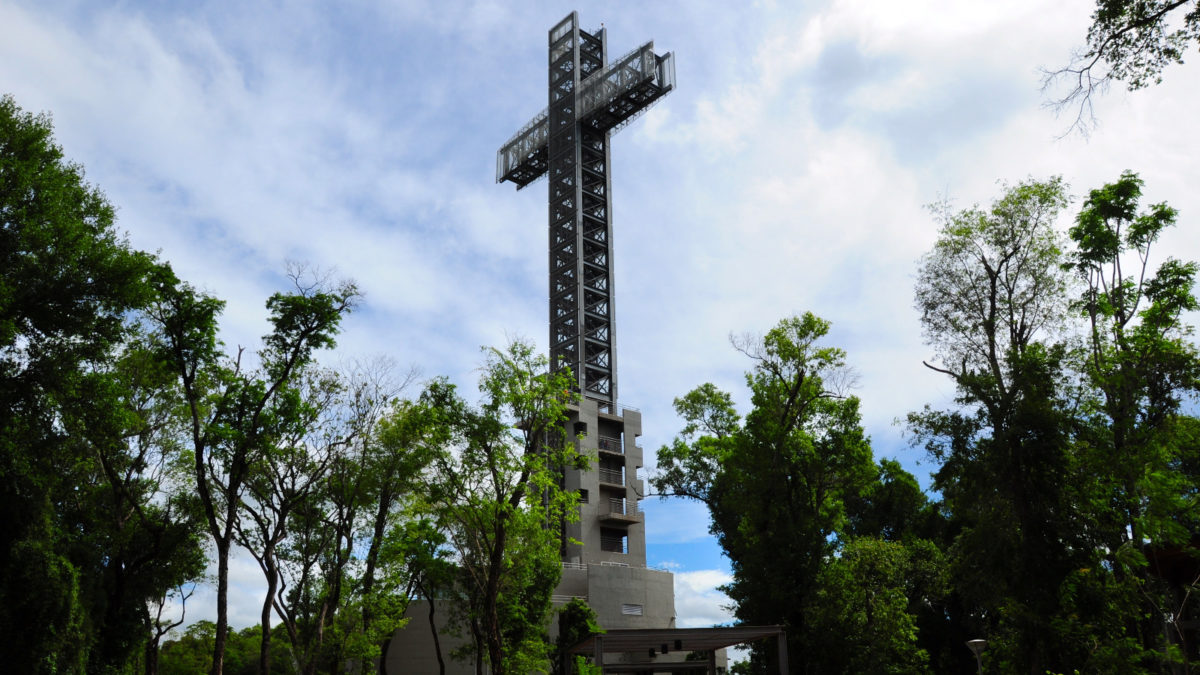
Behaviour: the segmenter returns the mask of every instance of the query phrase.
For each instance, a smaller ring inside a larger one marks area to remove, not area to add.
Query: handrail
[[[661,566],[656,567],[648,565],[634,565],[624,562],[601,561],[597,563],[580,563],[562,562],[563,569],[573,569],[584,570],[593,565],[601,567],[623,567],[637,569],[641,569],[663,573],[673,574],[672,570]]]
[[[631,516],[637,515],[638,509],[636,500],[630,500],[619,498],[610,498],[607,513],[612,514]]]
[[[602,105],[633,89],[638,85],[658,75],[657,60],[653,52],[653,41],[649,41],[623,55],[580,83],[580,90],[576,96],[577,113],[578,119],[584,119]]]
[[[574,95],[575,118],[582,121],[621,97],[637,91],[645,85],[653,87],[655,92],[653,99],[640,104],[637,111],[626,111],[620,120],[614,120],[615,131],[641,114],[675,86],[674,58],[671,52],[659,57],[653,51],[653,40],[632,50],[581,81]],[[549,131],[549,111],[547,106],[524,125],[497,150],[496,181],[501,182],[519,168],[529,163],[540,153],[544,162],[544,153],[548,151]],[[532,168],[544,174],[545,166],[533,161]]]

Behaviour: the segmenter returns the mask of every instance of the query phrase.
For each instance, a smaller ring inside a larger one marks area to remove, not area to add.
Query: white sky
[[[678,89],[613,139],[613,178],[620,399],[643,410],[647,459],[679,429],[670,401],[706,380],[734,392],[744,408],[744,359],[727,345],[730,332],[762,332],[788,314],[811,311],[833,322],[832,342],[846,349],[860,376],[864,421],[878,456],[897,457],[926,484],[932,467],[904,443],[896,418],[951,395],[950,383],[929,371],[911,296],[916,259],[931,245],[937,228],[923,205],[947,196],[961,207],[990,202],[1001,190],[996,182],[1062,174],[1077,198],[1132,168],[1146,180],[1146,202],[1168,201],[1181,211],[1180,225],[1160,244],[1159,253],[1200,260],[1195,134],[1187,133],[1200,106],[1195,65],[1171,68],[1163,85],[1131,94],[1116,88],[1097,102],[1101,126],[1089,136],[1057,140],[1068,124],[1042,107],[1039,68],[1061,65],[1083,40],[1092,6],[1086,1],[839,0],[807,3],[635,2],[114,2],[0,0],[0,88],[27,110],[52,112],[59,142],[119,208],[119,223],[137,248],[160,251],[182,277],[228,301],[223,333],[228,344],[254,346],[266,329],[263,300],[285,286],[284,260],[305,260],[355,278],[366,293],[365,305],[344,327],[338,356],[387,355],[473,391],[480,348],[521,334],[546,347],[546,183],[519,192],[494,184],[495,150],[546,103],[546,44],[548,28],[576,8],[585,29],[608,27],[610,54],[620,54],[648,39],[676,54]],[[681,627],[729,620],[715,586],[728,580],[728,567],[707,532],[707,512],[692,503],[646,501],[650,563],[674,568]],[[233,622],[241,627],[257,621],[257,568],[246,558],[234,568]],[[212,616],[211,598],[196,597],[188,618]]]

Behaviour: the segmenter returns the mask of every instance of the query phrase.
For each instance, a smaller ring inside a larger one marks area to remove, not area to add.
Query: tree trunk
[[[273,600],[277,591],[278,583],[278,573],[273,562],[273,547],[269,547],[264,553],[264,565],[268,586],[261,613],[261,642],[259,664],[259,675],[269,675],[271,668],[270,656],[271,638],[271,616],[273,605]]]
[[[387,671],[387,655],[392,638],[385,639],[381,647],[380,655],[376,670],[377,675],[386,675]]]
[[[392,494],[390,489],[384,487],[381,492],[377,511],[374,519],[372,536],[365,562],[365,569],[361,588],[364,597],[368,597],[373,588],[375,571],[378,563],[378,558],[385,532],[387,517],[392,501]],[[369,603],[364,603],[363,612],[363,629],[364,633],[369,631],[373,617],[369,608]]]
[[[505,667],[503,660],[503,640],[498,613],[498,598],[500,591],[500,579],[503,568],[503,559],[507,544],[507,518],[505,510],[501,507],[496,515],[495,537],[489,557],[488,577],[485,590],[483,611],[485,623],[484,629],[492,675],[504,675]],[[523,494],[522,486],[528,477],[528,471],[524,471],[516,488],[508,501],[512,508],[518,508]]]
[[[445,675],[445,664],[444,659],[441,653],[439,635],[435,620],[435,607],[433,594],[429,592],[426,596],[429,606],[429,619],[433,642],[439,667],[439,675]]]
[[[216,544],[218,555],[217,595],[217,617],[212,666],[210,670],[210,675],[222,675],[224,657],[228,627],[227,604],[229,564],[228,558],[230,545],[228,539],[217,539]]]
[[[158,671],[158,644],[156,642],[147,644],[145,652],[145,675],[157,675]]]
[[[484,661],[483,656],[484,648],[483,644],[484,640],[480,629],[478,619],[472,616],[471,621],[472,640],[474,645],[475,659],[475,671],[476,675],[484,675],[483,665]]]

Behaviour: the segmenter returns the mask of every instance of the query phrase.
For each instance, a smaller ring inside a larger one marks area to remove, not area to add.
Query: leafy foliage
[[[333,288],[305,281],[303,270],[294,270],[295,293],[271,295],[266,304],[272,327],[259,354],[261,365],[257,370],[244,363],[241,350],[233,357],[221,355],[217,332],[217,318],[224,304],[183,284],[165,283],[159,289],[161,297],[152,313],[162,355],[178,379],[186,412],[194,482],[208,531],[217,552],[217,616],[211,673],[221,674],[228,625],[227,608],[229,558],[246,492],[252,483],[255,469],[283,445],[306,432],[306,408],[299,393],[299,377],[317,349],[332,346],[340,318],[351,309],[359,294],[350,281]]]
[[[115,232],[112,206],[55,147],[48,118],[24,113],[7,97],[0,100],[0,506],[0,663],[16,672],[340,672],[378,657],[413,599],[448,604],[479,671],[593,673],[586,659],[566,659],[566,647],[601,630],[587,605],[573,601],[561,611],[559,640],[550,645],[551,593],[560,576],[561,523],[577,515],[575,496],[560,487],[561,468],[588,462],[562,434],[572,383],[521,341],[486,352],[478,405],[467,404],[444,377],[430,380],[416,399],[403,399],[383,368],[344,373],[316,367],[316,352],[334,347],[341,320],[357,301],[357,288],[291,270],[295,289],[266,300],[271,329],[256,357],[226,351],[217,336],[223,301],[193,289],[153,256],[133,250]],[[1003,672],[1159,673],[1184,671],[1197,656],[1200,465],[1200,423],[1187,404],[1200,389],[1200,354],[1187,318],[1196,311],[1196,263],[1168,258],[1153,267],[1151,250],[1180,215],[1165,203],[1142,206],[1142,179],[1131,172],[1088,194],[1065,240],[1053,227],[1068,202],[1061,178],[1008,185],[993,205],[955,212],[941,204],[939,239],[919,263],[915,298],[935,369],[955,384],[954,406],[910,413],[908,430],[936,462],[934,503],[896,460],[876,460],[862,424],[845,351],[827,344],[830,324],[811,314],[786,318],[764,335],[732,341],[752,362],[745,380],[752,408],[742,416],[729,393],[705,383],[674,401],[685,426],[659,454],[654,488],[706,504],[715,536],[734,567],[727,591],[739,622],[786,626],[794,672],[964,672],[973,667],[962,641],[987,637],[986,667]],[[1110,75],[1142,87],[1198,36],[1195,3],[1100,1],[1090,56],[1110,62]],[[259,626],[232,631],[227,616],[229,556],[235,545],[251,552],[268,582]],[[206,534],[217,564],[217,622],[197,621],[178,634],[184,615],[164,616],[166,606],[186,601],[208,562]],[[773,649],[734,669],[745,674],[772,672]]]
[[[1177,216],[1165,203],[1138,211],[1142,181],[1129,172],[1116,182],[1091,192],[1069,233],[1076,249],[1067,252],[1054,242],[1047,222],[1022,219],[994,224],[1025,233],[1005,260],[1033,261],[1001,276],[1009,285],[979,284],[1000,268],[984,255],[947,274],[946,256],[962,233],[949,227],[924,261],[916,293],[930,344],[976,354],[947,367],[930,366],[950,376],[957,386],[959,409],[910,414],[910,428],[941,465],[935,476],[954,534],[946,543],[955,595],[977,633],[989,636],[988,659],[1002,668],[1034,672],[1160,672],[1182,657],[1176,646],[1186,637],[1178,622],[1196,611],[1189,601],[1192,579],[1173,579],[1160,562],[1163,555],[1188,555],[1197,533],[1189,513],[1192,475],[1170,469],[1189,466],[1191,419],[1179,416],[1182,397],[1196,390],[1197,357],[1181,315],[1197,306],[1191,292],[1196,265],[1168,259],[1154,275],[1149,272],[1150,246]],[[980,297],[977,307],[1011,308],[1009,296],[995,290],[1023,285],[1030,290],[1028,306],[1046,308],[1057,324],[1027,320],[1037,312],[1005,310],[976,323],[955,321],[955,305],[929,303],[930,297]],[[1058,185],[1056,179],[1011,188],[998,203],[1038,200],[1040,192],[1025,187]],[[1059,328],[1075,311],[1083,320],[1076,340]],[[988,250],[987,229],[970,233],[968,248]],[[1067,288],[1082,288],[1078,300],[1068,303]],[[1162,616],[1174,617],[1164,643]],[[1076,273],[1070,285],[1059,279],[1062,272]],[[934,293],[933,288],[958,289],[953,293]],[[974,218],[971,211],[952,219]]]
[[[476,664],[486,661],[492,673],[547,671],[550,653],[546,632],[551,610],[551,594],[560,577],[558,523],[577,516],[574,495],[561,488],[556,469],[586,461],[562,435],[571,382],[569,372],[549,372],[547,358],[535,355],[532,345],[517,340],[502,350],[490,349],[479,387],[484,397],[478,409],[456,404],[452,408],[459,412],[456,451],[438,456],[430,502],[447,533],[461,571],[458,586],[464,602],[458,624],[472,636]]]
[[[201,543],[194,534],[194,503],[171,480],[179,450],[170,443],[177,390],[145,343],[138,326],[161,281],[173,279],[170,269],[147,254],[132,250],[115,230],[113,209],[100,191],[85,182],[82,168],[65,160],[52,138],[50,118],[22,112],[10,97],[0,98],[0,341],[0,501],[4,514],[0,535],[0,662],[20,673],[121,670],[139,656],[151,622],[146,604],[203,571]]]
[[[857,399],[843,392],[853,379],[842,350],[821,344],[830,324],[811,314],[785,319],[760,339],[742,338],[734,342],[755,364],[745,377],[754,407],[741,424],[730,395],[707,383],[674,402],[685,423],[681,436],[658,452],[659,472],[650,479],[658,493],[694,498],[706,504],[712,516],[712,530],[733,566],[733,581],[723,589],[734,600],[737,619],[747,624],[785,624],[798,672],[816,672],[825,666],[819,645],[831,623],[852,631],[864,625],[821,613],[820,607],[842,578],[829,571],[829,562],[856,550],[856,536],[904,538],[926,500],[905,490],[916,483],[895,464],[887,464],[888,480],[884,483],[861,427]],[[919,663],[915,631],[888,633],[900,652],[910,651]],[[755,668],[766,669],[774,654],[755,653]],[[900,611],[911,622],[906,603]],[[858,631],[851,638],[871,639]]]
[[[1113,81],[1124,82],[1130,91],[1161,83],[1163,70],[1172,65],[1183,63],[1185,55],[1192,44],[1200,45],[1200,4],[1194,0],[1097,0],[1085,47],[1074,55],[1070,64],[1045,76],[1047,85],[1061,79],[1069,81],[1068,93],[1053,104],[1060,109],[1077,102],[1080,110],[1073,126],[1083,126],[1092,109],[1091,98],[1096,91],[1103,90]]]
[[[909,545],[865,537],[849,541],[839,555],[822,568],[818,576],[818,589],[807,618],[821,672],[929,673],[928,653],[918,645],[917,609],[911,599],[941,596],[944,582],[941,554],[933,544],[923,540]]]
[[[569,659],[568,650],[588,638],[605,633],[598,623],[596,614],[581,598],[573,598],[558,610],[558,635],[555,641],[556,649],[553,672],[557,675],[591,675],[594,670],[598,672],[598,668],[589,663],[586,657],[579,655]]]

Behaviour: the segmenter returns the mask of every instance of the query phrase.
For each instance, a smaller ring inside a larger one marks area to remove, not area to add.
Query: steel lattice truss
[[[674,54],[656,55],[651,41],[608,64],[605,29],[590,34],[580,29],[575,11],[549,31],[549,105],[503,145],[497,154],[497,182],[512,181],[520,189],[545,175],[549,177],[550,358],[555,367],[570,367],[577,378],[579,390],[589,398],[616,404],[616,360],[612,294],[611,186],[609,136],[642,113],[674,87]]]

